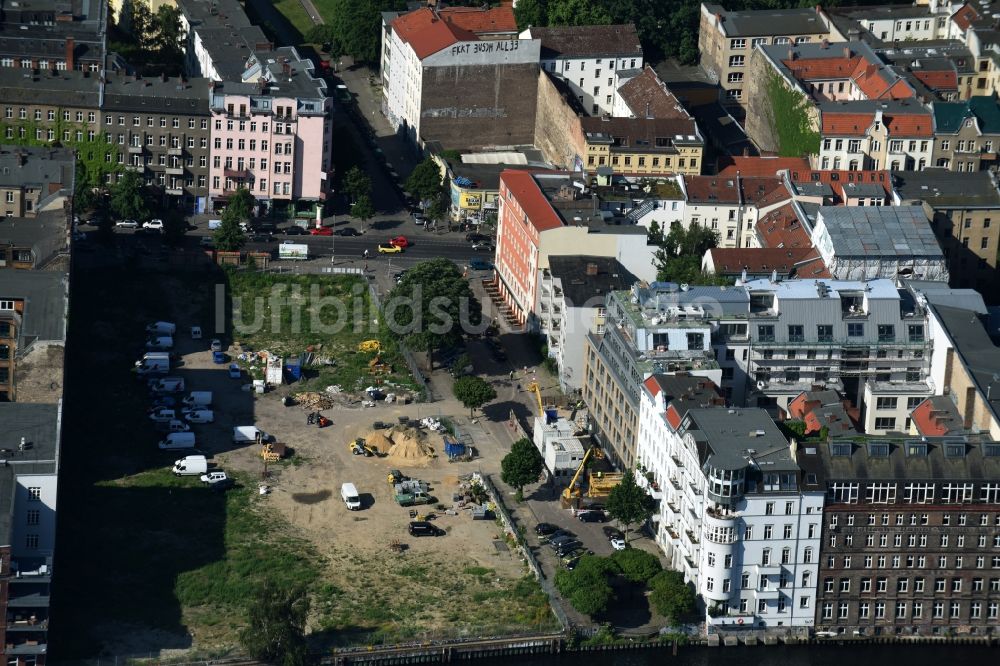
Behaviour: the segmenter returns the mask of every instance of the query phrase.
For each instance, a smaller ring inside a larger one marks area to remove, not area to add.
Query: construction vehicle
[[[429,490],[429,486],[426,482],[416,479],[407,479],[394,484],[394,491],[396,494],[417,493],[425,493]]]
[[[597,460],[602,459],[604,455],[600,448],[596,446],[592,446],[585,454],[568,487],[563,491],[561,502],[564,509],[579,503],[582,496],[582,491],[579,485],[580,477],[587,464],[591,457]]]
[[[398,470],[390,470],[387,476],[387,480],[390,485],[394,485],[402,482],[406,480],[407,478],[403,473]]]
[[[377,453],[373,448],[368,446],[364,438],[358,438],[348,444],[353,455],[362,455],[366,457],[371,457],[377,455]]]
[[[526,386],[526,390],[530,392],[534,392],[536,395],[538,407],[538,415],[544,417],[545,413],[540,387],[537,381],[533,381]]]

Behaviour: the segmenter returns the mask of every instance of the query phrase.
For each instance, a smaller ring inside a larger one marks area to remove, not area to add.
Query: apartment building
[[[103,85],[102,130],[110,143],[120,146],[125,162],[125,168],[139,173],[146,185],[154,187],[163,194],[165,204],[202,214],[208,210],[208,188],[210,143],[209,80],[159,77],[144,78],[122,73],[107,73]]]
[[[92,140],[100,135],[100,118],[101,86],[99,76],[88,71],[69,70],[25,71],[14,68],[0,68],[0,109],[2,113],[0,142],[23,144],[56,143],[70,145]]]
[[[844,34],[851,30],[864,32],[873,41],[889,43],[908,42],[944,39],[948,37],[949,4],[935,2],[933,7],[930,3],[924,3],[909,5],[879,5],[856,7],[836,7],[829,10],[835,23]]]
[[[705,601],[708,626],[751,627],[810,627],[814,624],[822,529],[824,488],[803,474],[786,439],[764,410],[699,406],[705,391],[696,386],[679,395],[674,386],[680,379],[654,375],[643,383],[639,436],[639,462],[649,475],[642,480],[655,485],[654,496],[661,496],[656,538],[673,568],[684,573]]]
[[[991,632],[1000,617],[1000,474],[1000,444],[963,437],[839,439],[798,447],[796,458],[808,477],[817,480],[826,492],[815,623],[817,629],[848,635],[900,635],[983,634]]]
[[[635,70],[616,70],[617,84],[613,95],[610,115],[614,117],[631,118],[662,118],[689,119],[691,116],[676,96],[660,78],[652,67],[646,64],[639,73]]]
[[[240,187],[246,187],[265,209],[284,208],[294,201],[323,202],[330,191],[332,163],[332,98],[328,97],[325,81],[315,76],[311,61],[301,58],[294,48],[286,47],[269,54],[258,54],[251,57],[249,75],[243,81],[212,83],[208,92],[210,113],[211,163],[209,167],[208,197],[213,208],[219,206]]]
[[[612,174],[635,178],[646,176],[654,177],[678,174],[700,174],[703,164],[705,141],[694,119],[644,118],[616,118],[605,116],[598,118],[580,118],[580,125],[583,135],[587,172],[595,172],[602,167],[610,167]]]
[[[686,228],[701,226],[717,231],[718,245],[723,248],[745,248],[754,246],[755,226],[760,218],[791,200],[792,196],[779,177],[742,177],[738,175],[734,177],[704,176],[685,176],[682,180],[685,202],[682,225]]]
[[[798,45],[810,43],[846,41],[822,8],[739,11],[727,11],[721,5],[702,3],[698,43],[701,65],[725,92],[725,103],[732,108],[745,103],[747,85],[752,79],[747,73],[753,51],[759,46],[775,45],[786,49],[788,44]]]
[[[995,170],[1000,148],[1000,108],[996,96],[974,96],[962,102],[938,102],[933,104],[935,142],[931,162],[933,166],[960,172],[972,172],[987,169]]]
[[[1000,231],[996,222],[1000,217],[1000,192],[993,174],[986,172],[960,173],[938,169],[929,169],[922,172],[898,172],[893,174],[894,188],[894,204],[899,205],[921,205],[931,220],[931,227],[947,260],[951,283],[956,287],[978,289],[993,303],[995,299],[992,294],[997,285],[997,252],[1000,247]]]
[[[217,81],[246,81],[242,77],[249,67],[249,61],[254,54],[272,52],[274,47],[261,28],[252,24],[239,0],[173,0],[180,12],[181,29],[185,39],[185,72],[191,78],[201,77]]]
[[[685,372],[708,379],[720,387],[727,400],[737,404],[743,399],[742,391],[733,392],[747,382],[735,379],[736,356],[744,351],[739,345],[740,340],[746,340],[746,315],[750,299],[744,289],[679,285],[672,283],[638,283],[628,291],[616,291],[607,295],[604,334],[589,334],[586,340],[583,397],[589,409],[592,434],[619,469],[630,469],[635,465],[641,383],[652,374]],[[724,341],[734,345],[732,358],[714,349]]]
[[[647,229],[638,225],[616,224],[609,212],[607,217],[594,199],[582,193],[583,183],[564,173],[506,170],[501,172],[495,259],[497,285],[502,298],[520,324],[530,329],[539,327],[539,282],[543,271],[550,268],[549,257],[567,254],[616,258],[626,270],[640,279],[649,280],[656,278],[653,257],[656,247],[647,243]]]
[[[638,280],[614,257],[567,255],[548,257],[549,267],[541,271],[537,313],[540,331],[545,337],[549,356],[557,361],[560,389],[565,393],[580,391],[583,385],[584,355],[584,343],[588,334],[600,334],[604,332],[606,317],[605,303],[607,295],[613,291],[629,290]]]
[[[61,213],[65,198],[71,190],[74,177],[72,156],[66,151],[57,149],[19,148],[8,146],[0,148],[0,215],[7,218],[35,218],[47,211],[57,210]],[[7,229],[15,225],[9,224]]]
[[[512,7],[505,6],[488,9],[460,7],[435,9],[425,7],[401,14],[383,13],[381,60],[382,90],[382,111],[394,129],[421,147],[427,141],[437,141],[446,149],[477,149],[493,146],[529,145],[533,144],[541,42],[535,38],[519,39]]]
[[[920,171],[931,164],[934,145],[933,117],[927,107],[911,100],[883,101],[861,100],[844,105],[834,102],[825,102],[819,105],[822,141],[816,165],[821,169]]]
[[[0,68],[9,68],[46,71],[50,70],[65,71],[79,70],[97,72],[103,67],[106,53],[107,3],[80,1],[58,2],[54,0],[42,0],[35,2],[3,2],[2,22],[0,26]]]
[[[555,78],[564,82],[583,107],[593,116],[612,113],[615,91],[615,77],[623,70],[641,70],[644,65],[642,48],[634,24],[613,25],[530,27],[519,35],[523,39],[537,39],[541,41],[540,62],[541,68]]]

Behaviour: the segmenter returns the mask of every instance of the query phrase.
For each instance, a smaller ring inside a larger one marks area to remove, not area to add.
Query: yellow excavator
[[[604,454],[598,446],[592,446],[585,454],[568,487],[563,490],[562,497],[562,503],[563,508],[568,508],[580,499],[582,495],[582,491],[579,485],[580,477],[588,462],[591,457],[598,460],[603,458]]]
[[[539,384],[535,381],[533,381],[526,386],[527,391],[535,393],[537,399],[538,409],[538,415],[543,417],[545,416],[545,412]]]

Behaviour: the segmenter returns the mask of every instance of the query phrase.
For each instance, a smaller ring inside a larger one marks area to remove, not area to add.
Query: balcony
[[[7,642],[5,651],[8,656],[15,655],[35,655],[46,654],[47,650],[47,643],[34,640],[29,640],[18,643]]]
[[[165,188],[166,194],[173,196],[181,196],[185,193],[183,187],[169,187],[169,186]]]
[[[251,172],[247,169],[235,169],[226,167],[224,170],[224,175],[226,178],[247,180],[251,178],[252,176]]]
[[[145,170],[145,165],[133,164],[126,164],[125,167],[126,170],[136,172],[142,174]]]
[[[127,148],[127,152],[130,154],[142,154],[145,148],[141,145],[129,145]]]
[[[47,591],[45,592],[38,592],[15,596],[13,591],[8,601],[8,608],[22,607],[45,608],[49,607],[50,597]]]
[[[770,589],[771,588],[763,590],[755,590],[754,595],[758,601],[763,600],[777,600],[780,595],[780,590],[776,588]]]
[[[672,455],[670,457],[671,459],[678,468],[682,468],[684,467],[683,462],[678,456]]]
[[[165,168],[165,173],[169,175],[184,176],[184,168],[181,166],[169,166]]]
[[[711,517],[717,520],[724,521],[728,521],[735,520],[737,516],[735,514],[723,512],[713,507],[708,507],[706,510],[706,514]]]

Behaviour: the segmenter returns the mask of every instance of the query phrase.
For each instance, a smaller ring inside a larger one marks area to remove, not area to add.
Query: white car
[[[223,347],[222,343],[220,339],[213,339],[210,344],[210,348],[212,352],[216,352],[223,351]]]
[[[186,419],[189,423],[200,424],[210,423],[214,422],[214,411],[206,409],[186,409],[182,411],[185,421]]]
[[[143,229],[148,229],[163,230],[164,224],[161,219],[152,219],[148,221],[143,223],[142,226]]]
[[[610,540],[611,547],[617,551],[625,550],[627,546],[625,540],[618,538],[614,538]]]
[[[129,219],[120,220],[114,224],[119,228],[129,228],[134,229],[140,227],[137,221]]]
[[[201,481],[208,484],[213,484],[226,481],[228,479],[227,474],[223,471],[214,471],[200,476]]]

